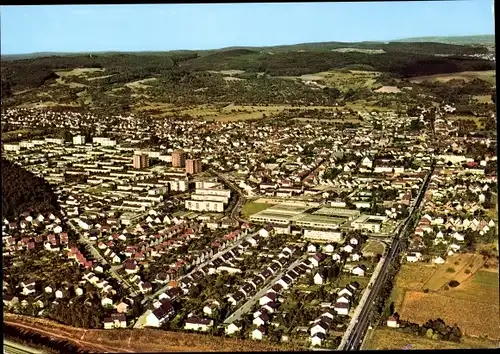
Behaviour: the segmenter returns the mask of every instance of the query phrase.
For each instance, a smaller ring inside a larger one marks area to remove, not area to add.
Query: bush
[[[471,270],[470,269],[466,269],[465,272],[465,274],[470,274],[471,272]]]
[[[486,264],[485,263],[484,268],[488,269],[490,267],[488,266],[490,265]]]
[[[429,289],[423,289],[425,290],[422,292],[427,293],[429,292]]]
[[[461,284],[457,281],[455,280],[451,280],[453,281],[450,281],[448,285],[451,287],[453,287],[453,288],[458,286]]]
[[[453,273],[456,271],[454,268],[450,267],[446,269],[446,272]]]
[[[449,286],[447,285],[445,285],[444,288],[444,290],[449,290]]]
[[[456,265],[459,265],[459,262],[457,261],[453,263]]]

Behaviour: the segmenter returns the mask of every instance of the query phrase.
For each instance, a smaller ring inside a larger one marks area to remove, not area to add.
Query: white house
[[[352,269],[351,273],[358,276],[364,276],[366,271],[366,267],[362,265],[361,266],[357,266]]]
[[[229,324],[225,329],[225,334],[227,335],[231,335],[237,332],[241,331],[241,325],[235,321],[235,322]]]
[[[399,324],[397,318],[393,316],[390,316],[387,320],[387,326],[391,328],[399,328]]]
[[[350,253],[352,252],[354,248],[350,245],[346,245],[343,249],[345,252]]]
[[[433,263],[438,264],[444,264],[445,262],[445,260],[443,258],[439,257],[435,258],[433,261]]]
[[[316,273],[314,277],[314,284],[319,285],[323,284],[324,280],[322,276],[318,273]]]
[[[322,345],[322,341],[326,338],[325,334],[324,334],[320,332],[315,334],[311,337],[311,345],[314,346],[320,346]]]
[[[192,317],[187,318],[185,322],[184,329],[189,330],[193,330],[198,331],[205,332],[209,330],[209,328],[213,326],[213,320],[204,318],[200,318],[192,316]]]
[[[311,244],[309,244],[307,248],[307,252],[310,253],[316,253],[317,251],[317,249],[315,245]]]
[[[406,255],[407,262],[416,262],[421,260],[422,258],[422,254],[419,252],[412,252]]]
[[[254,340],[262,340],[265,333],[265,328],[262,326],[259,327],[251,332],[251,338]]]

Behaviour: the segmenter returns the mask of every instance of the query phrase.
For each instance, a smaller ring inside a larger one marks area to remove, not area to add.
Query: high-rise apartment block
[[[76,145],[84,145],[86,141],[86,140],[85,136],[81,135],[78,135],[73,137],[73,144]]]
[[[186,160],[186,172],[189,174],[196,174],[201,172],[202,171],[202,167],[201,160],[199,159],[190,159]]]
[[[174,150],[172,154],[172,166],[175,167],[180,168],[185,167],[186,153],[182,150]]]
[[[133,167],[137,169],[143,169],[149,167],[149,156],[146,154],[134,154],[133,159]]]

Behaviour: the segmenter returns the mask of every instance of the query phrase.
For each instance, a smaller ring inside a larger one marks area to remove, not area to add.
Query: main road
[[[369,325],[374,302],[385,282],[390,265],[395,261],[399,261],[398,257],[402,247],[401,236],[405,234],[416,211],[420,208],[423,197],[427,189],[435,164],[434,160],[428,174],[420,190],[415,203],[410,209],[410,214],[402,224],[398,228],[394,236],[393,241],[381,269],[379,277],[376,278],[371,289],[366,290],[370,291],[356,321],[356,323],[351,333],[347,335],[339,347],[339,349],[346,350],[359,350],[361,346]]]

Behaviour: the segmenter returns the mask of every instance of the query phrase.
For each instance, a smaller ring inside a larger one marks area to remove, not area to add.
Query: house
[[[438,258],[433,259],[433,263],[438,264],[444,264],[445,262],[446,261],[442,258],[440,257],[436,257]]]
[[[162,323],[170,317],[174,313],[174,309],[171,304],[167,301],[163,301],[161,306],[156,309],[150,313],[146,316],[146,320],[145,327],[160,327]]]
[[[121,302],[115,307],[118,313],[126,313],[128,310],[129,305],[128,304],[124,302]]]
[[[310,253],[316,253],[317,251],[317,249],[315,245],[311,244],[310,243],[307,247],[307,252]]]
[[[137,272],[139,270],[136,261],[132,259],[128,259],[124,262],[123,266],[127,274],[133,274]]]
[[[343,247],[343,250],[348,253],[353,253],[351,252],[355,249],[350,245],[347,245]]]
[[[261,326],[265,324],[269,321],[269,318],[267,314],[263,313],[261,315],[255,318],[254,317],[253,324],[257,326]]]
[[[350,258],[351,258],[351,261],[356,262],[360,260],[361,259],[361,255],[358,253],[353,253]]]
[[[104,317],[103,323],[104,329],[114,329],[114,322],[112,318],[110,317],[106,317],[105,319]]]
[[[387,320],[387,326],[393,328],[399,328],[399,324],[398,319],[396,316],[390,316]]]
[[[326,336],[324,333],[320,332],[316,333],[311,337],[311,345],[314,346],[321,346],[323,341],[325,340]]]
[[[251,339],[256,340],[262,340],[264,335],[265,335],[266,331],[264,326],[259,326],[259,327],[252,331],[251,334]]]
[[[314,284],[319,285],[323,284],[324,280],[322,276],[320,275],[322,274],[316,273],[314,277]]]
[[[272,302],[276,301],[277,297],[276,293],[272,292],[268,292],[267,294],[260,298],[259,303],[260,305],[264,305],[270,302]]]
[[[111,306],[113,305],[113,300],[107,297],[103,297],[101,301],[101,305],[104,307]]]
[[[275,313],[277,309],[280,305],[278,302],[270,302],[266,304],[262,307],[262,310],[264,310],[268,312],[269,313]]]
[[[414,262],[421,261],[422,259],[422,254],[419,252],[410,252],[410,253],[406,255],[406,260],[413,263]]]
[[[330,244],[328,244],[323,247],[323,251],[326,253],[333,253],[334,251],[334,246]]]
[[[234,321],[234,322],[229,324],[225,329],[225,334],[227,335],[231,335],[242,330],[242,326],[240,321]]]
[[[192,330],[205,332],[209,330],[209,328],[213,326],[213,320],[205,318],[201,318],[193,316],[190,317],[185,320],[184,330]]]
[[[19,298],[13,295],[9,294],[3,296],[3,304],[8,307],[13,306],[19,303]]]
[[[352,297],[354,292],[349,287],[345,287],[347,288],[344,288],[337,293],[338,296],[340,297],[346,295],[351,297],[351,295]]]
[[[351,296],[347,294],[342,294],[344,295],[338,296],[337,301],[337,303],[350,303],[351,297]]]
[[[52,293],[53,289],[49,286],[48,286],[44,288],[45,293],[49,294]]]
[[[63,292],[61,290],[57,290],[55,293],[55,297],[58,298],[63,298],[64,296]]]
[[[362,265],[358,265],[352,269],[351,273],[358,276],[364,276],[367,269],[366,270],[366,266]]]
[[[259,236],[260,236],[264,238],[269,237],[271,234],[272,236],[273,228],[271,225],[268,225],[266,226],[260,230],[259,231]]]
[[[111,316],[112,320],[113,319],[115,329],[116,328],[126,328],[127,326],[126,317],[124,314],[114,313]]]
[[[348,315],[350,306],[349,303],[337,302],[334,306],[334,310],[336,311],[338,315]]]
[[[320,319],[310,330],[311,336],[313,336],[317,333],[321,333],[326,334],[329,328],[329,326],[325,321],[321,320]]]
[[[240,291],[237,291],[237,292],[228,296],[228,302],[232,304],[230,305],[236,306],[237,303],[242,300],[246,297],[245,294]]]
[[[308,259],[314,267],[318,267],[321,262],[326,258],[324,254],[318,253],[317,253],[310,257]]]
[[[209,316],[212,316],[217,308],[221,305],[220,304],[218,301],[214,300],[213,300],[208,303],[208,304],[204,306],[203,311],[203,313]]]

